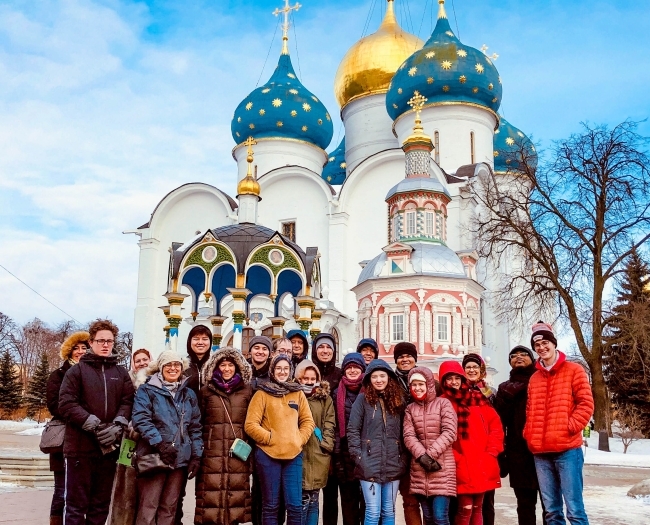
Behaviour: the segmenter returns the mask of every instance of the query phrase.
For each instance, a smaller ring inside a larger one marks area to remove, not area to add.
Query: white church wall
[[[364,97],[353,101],[343,108],[341,113],[345,128],[346,146],[345,158],[348,171],[351,171],[365,159],[381,151],[393,148],[397,148],[401,145],[391,131],[392,121],[386,110],[385,102],[386,94],[378,94]]]
[[[438,131],[440,165],[447,173],[454,173],[460,166],[480,162],[485,162],[493,166],[493,140],[496,117],[488,111],[480,108],[466,105],[445,105],[428,107],[423,110],[421,116],[423,126],[426,133],[433,139]],[[394,129],[400,144],[411,134],[414,123],[414,113],[410,112],[395,120]],[[474,133],[474,159],[471,154],[470,133]]]

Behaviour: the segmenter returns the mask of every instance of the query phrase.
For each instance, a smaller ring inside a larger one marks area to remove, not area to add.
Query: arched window
[[[414,203],[408,203],[406,207],[405,214],[405,231],[406,237],[414,237],[417,233],[416,207]]]

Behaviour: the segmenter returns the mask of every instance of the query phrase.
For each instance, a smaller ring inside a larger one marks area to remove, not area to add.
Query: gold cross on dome
[[[253,154],[253,150],[252,146],[257,144],[257,143],[252,136],[249,136],[243,143],[243,145],[247,146],[247,152],[248,156]]]
[[[283,43],[282,54],[288,54],[288,46],[289,16],[290,12],[299,10],[300,7],[303,7],[297,1],[294,6],[289,6],[289,0],[284,0],[284,7],[281,9],[277,8],[271,13],[275,16],[283,15],[283,22],[282,26],[283,34]]]
[[[413,96],[408,100],[407,104],[410,105],[415,112],[415,120],[414,131],[419,132],[424,132],[421,123],[420,114],[424,106],[428,99],[422,95],[419,91],[415,90]]]
[[[499,56],[498,54],[494,53],[492,55],[488,55],[487,53],[488,47],[486,44],[483,44],[483,45],[480,49],[487,57],[492,59],[493,60],[497,60]]]

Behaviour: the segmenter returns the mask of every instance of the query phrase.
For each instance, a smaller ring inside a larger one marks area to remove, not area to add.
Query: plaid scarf
[[[489,404],[487,400],[480,390],[471,388],[463,381],[460,388],[456,390],[445,385],[443,387],[443,396],[451,401],[458,416],[458,424],[457,431],[459,439],[469,439],[469,421],[470,407],[475,406],[481,406]]]

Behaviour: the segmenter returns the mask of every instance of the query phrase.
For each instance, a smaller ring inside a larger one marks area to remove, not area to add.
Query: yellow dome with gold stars
[[[360,40],[349,49],[340,64],[335,77],[334,87],[335,95],[339,104],[342,108],[352,100],[374,94],[387,92],[391,80],[397,70],[406,59],[423,46],[424,42],[415,36],[403,30],[397,22],[394,11],[394,0],[388,0],[386,14],[380,26],[376,32]]]

